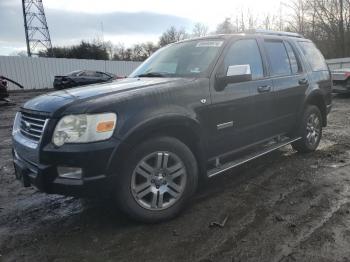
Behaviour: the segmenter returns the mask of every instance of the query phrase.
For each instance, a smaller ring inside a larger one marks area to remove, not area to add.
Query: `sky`
[[[227,17],[232,17],[241,10],[249,11],[259,16],[263,16],[269,13],[277,13],[280,7],[280,0],[221,0],[209,1],[201,0],[126,0],[122,1],[110,0],[43,0],[48,25],[53,46],[67,46],[78,43],[82,40],[91,40],[97,38],[102,38],[115,44],[122,44],[126,46],[147,41],[157,42],[160,35],[172,25],[178,28],[184,28],[191,33],[194,24],[199,22],[208,26],[210,31],[214,31],[217,25]],[[0,0],[0,15],[1,19],[0,28],[0,55],[9,55],[25,50],[25,39],[21,0]]]

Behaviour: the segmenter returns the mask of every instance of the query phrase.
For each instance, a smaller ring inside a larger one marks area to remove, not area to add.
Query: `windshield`
[[[137,68],[129,77],[183,77],[190,76],[188,77],[199,76],[205,74],[219,53],[223,44],[224,40],[212,40],[198,40],[179,43],[171,45],[161,49],[155,53]]]

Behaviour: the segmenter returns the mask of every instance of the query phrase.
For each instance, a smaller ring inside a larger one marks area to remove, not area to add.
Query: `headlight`
[[[66,143],[84,143],[100,141],[108,139],[112,136],[114,130],[116,125],[117,117],[115,113],[105,113],[101,114],[95,114],[67,115],[60,119],[54,131],[52,139],[53,144],[57,146],[61,146]]]

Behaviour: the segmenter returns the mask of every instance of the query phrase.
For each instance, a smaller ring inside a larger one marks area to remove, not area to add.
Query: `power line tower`
[[[22,0],[24,23],[26,40],[27,48],[27,52],[28,56],[38,55],[39,51],[43,49],[47,49],[49,53],[52,52],[52,45],[49,31],[46,19],[43,5],[42,0]]]

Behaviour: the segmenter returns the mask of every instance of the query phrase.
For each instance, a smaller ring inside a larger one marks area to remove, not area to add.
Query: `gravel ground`
[[[202,261],[350,261],[350,97],[340,96],[334,98],[334,107],[329,117],[329,122],[318,150],[311,154],[299,154],[292,150],[289,146],[247,164],[216,178],[211,179],[207,185],[199,191],[183,213],[174,220],[156,225],[145,225],[132,222],[118,212],[111,201],[78,199],[54,195],[46,195],[38,192],[33,188],[24,188],[15,180],[11,159],[11,128],[14,115],[20,105],[38,92],[11,94],[17,105],[7,106],[0,106],[0,261]],[[226,218],[224,227],[209,227],[210,223],[214,221],[222,222]]]

